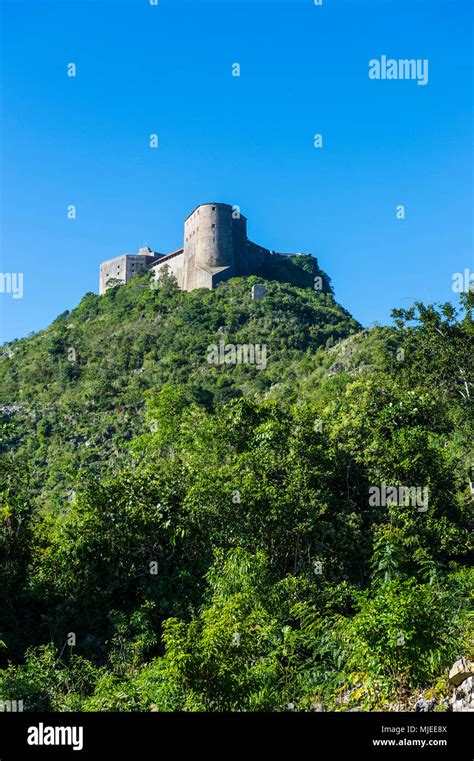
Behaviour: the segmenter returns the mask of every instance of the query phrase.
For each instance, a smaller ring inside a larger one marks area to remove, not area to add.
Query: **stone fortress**
[[[167,271],[175,277],[178,285],[183,290],[190,291],[197,288],[213,289],[216,284],[233,276],[257,275],[266,268],[271,267],[276,257],[292,257],[300,254],[284,254],[271,251],[250,241],[247,237],[247,220],[240,212],[238,207],[222,203],[206,203],[198,206],[184,221],[184,247],[165,255],[157,253],[146,247],[139,250],[137,254],[125,254],[103,262],[100,266],[100,294],[104,294],[108,288],[129,282],[134,275],[147,268],[151,271],[154,279],[158,279],[163,272]]]

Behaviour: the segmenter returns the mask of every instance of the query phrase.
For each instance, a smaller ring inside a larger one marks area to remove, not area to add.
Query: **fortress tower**
[[[185,290],[203,287],[211,288],[214,284],[235,274],[244,274],[247,269],[247,236],[246,219],[235,207],[220,203],[209,203],[198,206],[186,219],[184,225],[184,279],[183,286]]]

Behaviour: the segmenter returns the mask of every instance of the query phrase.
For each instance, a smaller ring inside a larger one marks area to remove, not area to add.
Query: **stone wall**
[[[169,258],[164,256],[164,262],[159,262],[151,268],[155,280],[160,277],[161,273],[167,268],[168,272],[175,277],[178,285],[182,289],[184,289],[185,268],[184,265],[184,253],[182,252]]]
[[[100,267],[100,271],[99,294],[104,294],[109,286],[107,285],[108,281],[112,282],[117,281],[124,283],[126,282],[126,255],[122,255],[101,263]]]
[[[113,281],[118,281],[124,284],[129,282],[133,276],[144,269],[158,259],[160,255],[153,252],[148,248],[141,248],[137,254],[125,254],[103,262],[100,266],[99,294],[104,294],[108,288],[119,283]],[[110,281],[110,286],[106,284]]]

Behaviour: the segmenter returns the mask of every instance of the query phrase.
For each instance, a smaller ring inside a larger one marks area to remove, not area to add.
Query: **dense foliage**
[[[463,297],[462,312],[448,305],[394,311],[395,327],[364,330],[335,301],[326,279],[324,291],[268,280],[263,301],[251,301],[251,286],[258,278],[237,278],[212,291],[179,292],[168,278],[153,290],[145,275],[100,297],[88,293],[76,309],[59,317],[47,330],[3,347],[0,363],[1,394],[0,595],[0,696],[24,700],[29,710],[326,710],[412,708],[420,691],[437,698],[440,710],[447,692],[446,671],[456,658],[469,653],[468,600],[473,581],[468,567],[472,414],[472,295]],[[219,342],[267,345],[267,368],[241,364],[210,365],[206,360],[208,345]],[[372,505],[369,489],[382,485],[426,488],[429,499],[420,508],[405,498]]]

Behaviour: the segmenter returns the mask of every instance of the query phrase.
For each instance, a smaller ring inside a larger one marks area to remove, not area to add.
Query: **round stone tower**
[[[187,218],[184,225],[184,256],[185,274],[184,289],[189,290],[201,287],[211,288],[219,280],[239,274],[244,274],[247,267],[247,242],[246,219],[231,205],[219,203],[209,203],[198,206]]]

